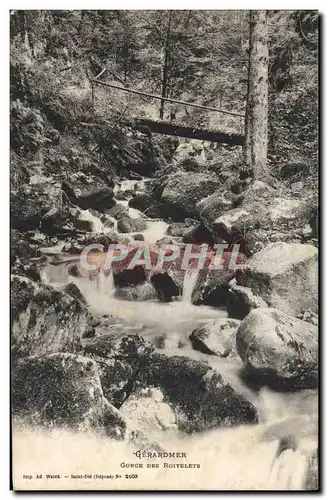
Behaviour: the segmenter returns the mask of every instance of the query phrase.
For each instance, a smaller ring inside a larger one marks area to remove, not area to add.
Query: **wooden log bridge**
[[[209,130],[182,125],[172,122],[166,122],[162,120],[140,119],[136,118],[134,122],[137,129],[145,134],[156,133],[165,135],[176,136],[195,139],[212,142],[221,143],[234,146],[234,145],[243,146],[245,141],[245,136],[241,134],[227,133],[213,130]],[[100,85],[116,89],[121,91],[169,102],[192,107],[216,112],[239,117],[245,119],[244,114],[240,113],[211,107],[170,98],[144,92],[134,89],[124,87],[108,82],[99,81],[99,77],[105,72],[105,68],[90,82]]]
[[[240,146],[244,145],[245,139],[244,135],[238,134],[231,134],[217,131],[191,127],[177,124],[172,122],[158,121],[147,119],[135,119],[135,127],[141,132],[149,135],[149,132],[165,135],[176,136],[195,139],[217,143],[221,143],[233,146]]]

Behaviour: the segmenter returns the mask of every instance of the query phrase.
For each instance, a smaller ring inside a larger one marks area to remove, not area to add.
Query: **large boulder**
[[[64,287],[63,291],[67,294],[79,301],[83,304],[86,304],[86,300],[83,295],[81,291],[75,283],[71,282],[70,282]]]
[[[220,307],[225,306],[226,304],[229,283],[232,279],[235,273],[234,262],[238,265],[245,264],[245,255],[240,252],[235,256],[232,253],[230,249],[219,247],[215,250],[209,248],[207,252],[207,257],[204,264],[204,269],[200,270],[194,287],[192,293],[192,302],[197,305],[203,304]],[[221,266],[221,269],[213,269],[212,265],[216,266]],[[219,256],[220,252],[223,249],[222,255]],[[215,255],[217,251],[219,255]],[[219,257],[220,257],[220,262],[218,262]]]
[[[175,421],[180,431],[191,433],[221,426],[228,427],[248,423],[257,423],[258,417],[256,409],[245,397],[238,393],[215,371],[206,364],[186,357],[175,356],[171,357],[163,354],[155,353],[152,345],[137,335],[118,338],[116,334],[109,335],[90,340],[85,348],[86,355],[95,357],[99,364],[101,372],[101,381],[106,397],[119,409],[125,400],[136,401],[140,395],[140,390],[154,388],[159,388],[163,396],[163,401],[169,405],[175,416]]]
[[[234,271],[226,267],[221,270],[212,270],[207,268],[200,270],[192,293],[192,302],[196,305],[208,305],[216,307],[221,307],[226,305],[227,297],[229,286],[228,286],[234,275]]]
[[[221,240],[209,229],[205,225],[201,223],[193,226],[189,228],[183,232],[182,240],[184,243],[195,244],[206,244],[211,247],[223,240]]]
[[[84,344],[83,351],[84,355],[93,357],[110,358],[114,356],[119,349],[119,344],[122,337],[121,335],[117,334],[117,332],[111,329],[107,332],[90,340],[85,341]],[[110,326],[111,320],[109,319],[107,323],[105,319],[105,325],[107,325],[107,330]],[[104,324],[104,322],[101,323]]]
[[[259,296],[271,307],[275,307],[289,314],[296,316],[308,309],[317,312],[318,308],[318,251],[314,246],[306,244],[280,242],[271,244],[248,260],[246,269],[236,273],[237,284],[251,289],[253,294]]]
[[[165,301],[169,301],[174,296],[182,295],[183,298],[197,305],[204,304],[221,307],[225,307],[228,289],[228,285],[235,272],[233,268],[229,269],[232,255],[230,251],[223,252],[220,264],[223,269],[211,269],[212,263],[216,265],[218,264],[215,251],[206,244],[202,247],[198,245],[192,245],[191,250],[192,254],[188,259],[188,272],[186,272],[186,263],[184,260],[186,248],[186,244],[179,244],[180,250],[180,256],[173,261],[165,262],[162,269],[154,269],[150,276],[150,280],[158,291],[159,297]],[[203,269],[197,270],[200,262],[198,257],[204,249],[206,250],[204,262],[202,262]],[[238,264],[244,261],[245,256],[239,252],[236,259]]]
[[[117,204],[107,211],[107,215],[117,220],[121,219],[123,217],[128,217],[128,207],[120,203],[117,203]]]
[[[211,227],[216,219],[233,208],[233,206],[235,195],[231,192],[220,188],[210,195],[203,199],[197,203],[197,208],[201,221],[209,228]]]
[[[256,408],[243,396],[235,391],[229,384],[225,382],[221,375],[206,364],[186,357],[175,356],[169,357],[162,354],[154,354],[149,358],[148,370],[143,373],[143,379],[147,381],[147,384],[161,389],[175,414],[179,430],[189,433],[197,432],[218,427],[230,427],[247,423],[257,423],[258,419]]]
[[[70,353],[54,353],[42,356],[34,356],[18,360],[13,368],[12,387],[12,400],[13,414],[29,424],[40,425],[48,427],[66,427],[74,429],[87,431],[94,430],[105,432],[112,437],[123,438],[126,426],[124,418],[114,406],[110,404],[104,396],[96,362],[89,358]]]
[[[106,399],[117,408],[120,408],[122,404],[135,390],[135,378],[136,371],[132,363],[130,363],[124,359],[115,359],[115,349],[110,356],[109,353],[107,359],[104,359],[104,353],[101,349],[101,354],[97,357],[92,356],[98,364],[101,382]],[[103,337],[108,337],[109,333],[98,337],[98,340],[103,340]]]
[[[227,311],[230,317],[238,319],[243,319],[254,309],[259,308],[268,307],[268,304],[260,297],[254,294],[250,288],[242,286],[237,284],[236,279],[234,279],[229,283],[227,292],[226,305]]]
[[[185,270],[167,269],[169,270],[156,271],[152,272],[150,276],[150,280],[156,291],[159,299],[164,302],[168,302],[172,300],[172,297],[176,297],[182,295],[183,285],[185,273]]]
[[[207,173],[193,173],[182,171],[177,172],[169,175],[161,195],[160,201],[165,204],[163,208],[167,216],[171,216],[175,220],[183,220],[187,217],[193,217],[197,216],[197,203],[205,197],[213,193],[220,183],[216,177]]]
[[[137,193],[129,200],[128,205],[133,208],[145,213],[148,217],[153,218],[160,217],[162,212],[162,207],[161,209],[162,204],[157,200],[155,198],[152,194],[147,192],[143,193]]]
[[[81,229],[81,225],[71,213],[69,210],[61,210],[60,208],[52,207],[47,213],[43,215],[40,221],[40,227],[41,231],[51,236],[61,236],[66,235],[75,234],[77,229]],[[88,230],[88,228],[84,226],[82,230]]]
[[[219,216],[213,223],[213,228],[220,237],[231,244],[237,242],[241,244],[245,255],[251,255],[261,250],[271,242],[283,241],[290,242],[297,241],[301,242],[312,235],[306,229],[309,224],[312,212],[307,200],[281,197],[269,186],[257,180],[239,199],[238,206]]]
[[[115,407],[120,408],[123,402],[140,387],[140,376],[147,373],[149,361],[154,350],[153,345],[137,335],[125,335],[119,332],[117,326],[113,326],[113,328],[110,332],[85,342],[84,352],[86,356],[89,356],[95,359],[99,365],[99,369],[100,377],[105,396]],[[147,376],[146,381],[142,386],[147,388]]]
[[[230,355],[235,356],[237,355],[236,348],[236,333],[240,323],[239,321],[232,319],[227,319],[223,318],[218,320],[214,320],[210,323],[199,327],[192,332],[189,336],[189,338],[194,349],[207,354],[214,355],[222,357],[226,357]]]
[[[278,309],[270,308],[254,309],[242,322],[237,332],[236,339],[237,350],[248,372],[263,380],[276,384],[280,383],[287,386],[302,388],[311,387],[316,384],[318,373],[318,332],[316,327],[308,323],[287,315]]]
[[[176,163],[171,164],[166,166],[157,171],[153,179],[149,182],[147,186],[148,190],[148,194],[153,198],[160,201],[161,196],[165,186],[167,182],[171,175],[175,174],[179,171],[181,171]]]
[[[73,188],[73,187],[65,182],[62,182],[62,189],[70,201],[70,202],[84,210],[93,209],[101,211],[105,211],[109,209],[115,205],[114,194],[113,189],[108,186],[90,189],[86,189],[86,185],[82,184],[82,189]]]
[[[89,313],[80,300],[49,286],[37,283],[25,277],[13,275],[11,281],[12,340],[12,349],[15,356],[25,356],[55,352],[61,350],[74,351],[78,348],[89,317]]]
[[[50,210],[54,208],[66,210],[67,200],[65,196],[62,196],[61,184],[52,180],[46,179],[46,181],[38,182],[34,182],[28,185],[23,185],[17,190],[12,192],[10,197],[11,221],[11,227],[25,232],[39,228],[41,218]]]

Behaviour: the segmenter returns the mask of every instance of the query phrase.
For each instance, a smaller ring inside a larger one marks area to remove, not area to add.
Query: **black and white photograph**
[[[321,486],[319,435],[319,234],[320,127],[319,102],[321,14],[318,10],[265,10],[183,9],[83,10],[10,9],[7,14],[10,27],[10,203],[10,329],[11,489],[15,491],[115,491],[318,492]]]

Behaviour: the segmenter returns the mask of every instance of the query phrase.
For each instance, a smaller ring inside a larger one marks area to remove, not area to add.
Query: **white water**
[[[135,233],[143,234],[144,238],[144,242],[150,245],[155,243],[165,235],[168,224],[161,220],[153,220],[147,217],[140,211],[128,205],[128,200],[117,200],[118,203],[128,208],[128,216],[133,219],[139,219],[141,218],[146,221],[147,225],[146,229],[142,231],[133,231],[130,233],[122,233],[123,236],[132,238]],[[81,220],[91,221],[92,225],[92,233],[105,234],[117,229],[117,223],[116,219],[113,228],[106,228],[100,218],[94,215],[89,210],[85,210],[80,213],[78,218]],[[123,181],[124,185],[122,190],[130,190],[136,183],[140,183],[140,181]]]
[[[166,230],[168,226],[169,225],[165,222],[160,220],[156,221],[153,221],[150,219],[147,220],[147,225],[148,225],[147,229],[141,232],[144,236],[144,239],[145,243],[150,244],[154,244],[159,240],[166,234]]]
[[[183,437],[172,436],[162,433],[161,439],[157,434],[157,441],[163,450],[185,452],[188,459],[142,460],[144,469],[120,469],[120,463],[140,463],[133,457],[136,447],[125,442],[112,441],[106,436],[72,432],[62,429],[53,429],[48,432],[14,426],[13,432],[14,466],[13,474],[16,488],[22,485],[26,488],[56,488],[56,481],[46,481],[45,477],[28,483],[21,481],[28,462],[29,472],[35,476],[40,470],[40,457],[42,457],[42,468],[46,471],[55,471],[63,476],[59,485],[64,489],[115,489],[128,490],[132,489],[187,490],[303,490],[308,452],[286,450],[275,460],[277,441],[263,442],[261,435],[265,426],[257,426],[243,426],[233,429],[219,429],[191,436]],[[68,470],[70,474],[81,474],[95,472],[99,474],[120,473],[122,479],[109,482],[84,479],[73,480],[64,478]],[[160,463],[198,463],[202,466],[197,469],[184,469],[146,468],[147,463],[155,462]],[[124,478],[126,473],[138,473],[138,478],[132,481]],[[154,438],[150,432],[149,439]],[[87,453],[80,452],[87,449]]]
[[[182,297],[182,302],[184,302],[191,303],[192,295],[193,290],[197,280],[199,274],[199,270],[197,269],[187,269],[184,276],[183,286]]]

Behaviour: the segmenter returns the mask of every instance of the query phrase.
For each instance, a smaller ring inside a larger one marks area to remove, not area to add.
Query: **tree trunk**
[[[267,16],[266,11],[250,11],[250,29],[249,52],[248,84],[246,114],[245,139],[245,159],[246,165],[252,169],[256,179],[263,179],[266,175],[267,147],[268,94],[268,54],[267,31]]]
[[[171,25],[172,11],[169,11],[168,23],[165,41],[164,54],[163,72],[162,77],[162,83],[161,96],[165,98],[167,93],[168,82],[169,76],[169,69],[170,47]],[[164,113],[164,108],[165,100],[161,100],[160,109],[160,119],[163,119]]]

